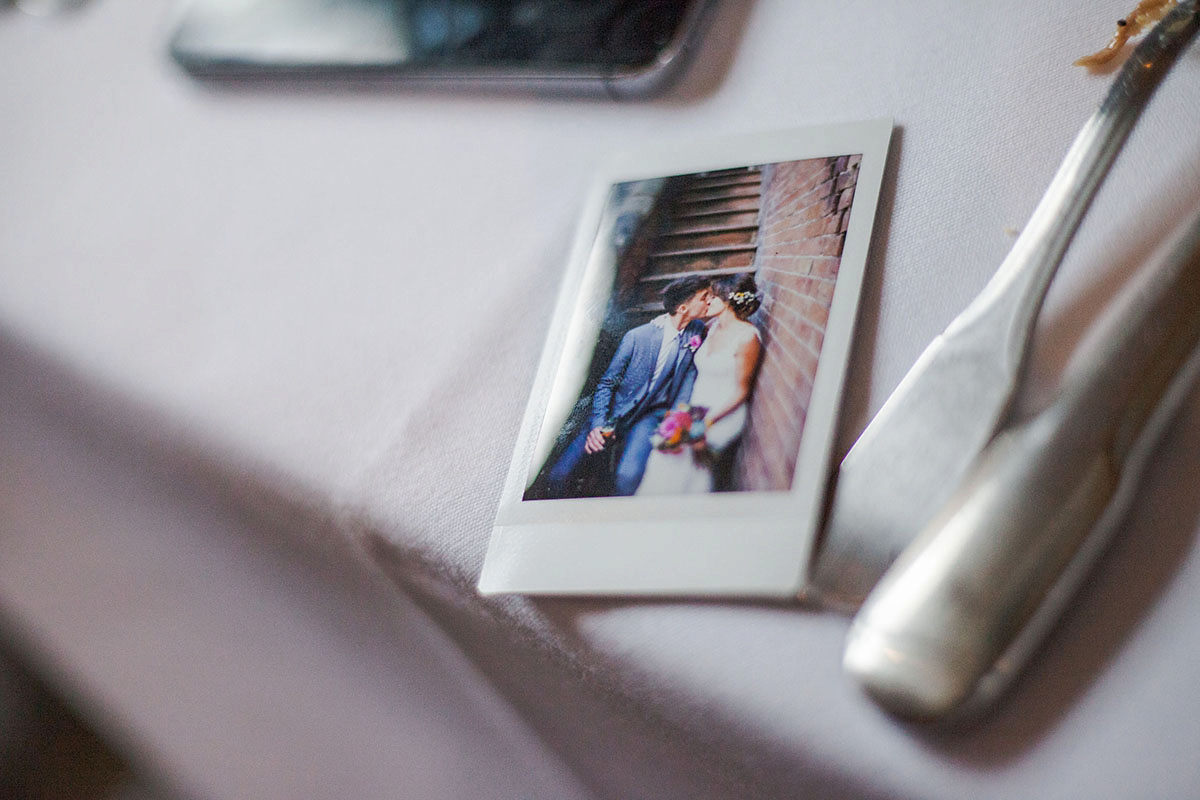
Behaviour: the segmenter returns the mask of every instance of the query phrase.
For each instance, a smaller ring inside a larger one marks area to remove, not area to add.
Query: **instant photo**
[[[830,451],[891,123],[874,121],[668,148],[632,156],[603,176],[591,197],[572,256],[509,475],[479,587],[483,593],[795,595],[803,591],[828,477]]]

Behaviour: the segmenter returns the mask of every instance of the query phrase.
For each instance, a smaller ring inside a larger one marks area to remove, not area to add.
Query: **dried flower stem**
[[[1097,67],[1110,61],[1122,48],[1129,39],[1141,33],[1149,26],[1159,21],[1177,4],[1177,0],[1140,0],[1135,9],[1126,16],[1117,21],[1116,33],[1107,45],[1097,52],[1074,61],[1075,66]]]

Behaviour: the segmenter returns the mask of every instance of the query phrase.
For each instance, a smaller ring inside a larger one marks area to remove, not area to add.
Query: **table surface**
[[[1069,64],[1106,41],[1122,2],[902,3],[765,0],[724,3],[683,83],[658,100],[631,102],[417,91],[371,85],[211,84],[191,80],[164,55],[171,14],[132,0],[98,0],[68,16],[0,18],[0,327],[0,465],[9,476],[0,491],[0,609],[13,628],[127,747],[201,797],[374,797],[775,796],[783,794],[918,797],[1182,797],[1200,792],[1200,709],[1193,697],[1200,590],[1193,452],[1200,441],[1200,403],[1191,400],[1169,432],[1116,543],[1028,673],[988,720],[949,733],[900,726],[869,704],[838,670],[845,619],[773,604],[477,599],[472,591],[578,211],[594,171],[622,150],[658,142],[890,116],[897,122],[867,273],[838,446],[845,449],[926,344],[987,281],[1110,81]],[[1200,49],[1192,47],[1162,86],[1085,221],[1049,297],[1040,325],[1027,404],[1042,402],[1086,328],[1165,235],[1200,202]],[[476,442],[447,434],[465,417],[489,433]]]

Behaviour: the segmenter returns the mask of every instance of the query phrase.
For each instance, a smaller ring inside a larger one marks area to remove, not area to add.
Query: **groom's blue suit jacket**
[[[600,380],[593,395],[592,414],[592,428],[608,425],[624,428],[636,417],[653,408],[671,406],[690,397],[695,371],[692,365],[693,350],[684,345],[676,356],[674,368],[669,364],[665,366],[654,386],[650,385],[661,346],[664,329],[650,322],[629,330],[624,336],[608,368]],[[685,329],[684,342],[694,335],[703,335],[704,325],[696,320]],[[675,335],[668,327],[666,334]]]

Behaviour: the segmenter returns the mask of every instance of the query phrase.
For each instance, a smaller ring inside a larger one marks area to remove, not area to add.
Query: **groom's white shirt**
[[[662,330],[662,337],[654,371],[649,386],[653,386],[658,379],[671,356],[677,351],[675,346],[679,333],[670,323],[670,315],[662,314],[652,320],[650,324]]]

